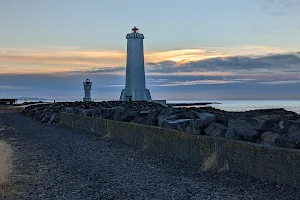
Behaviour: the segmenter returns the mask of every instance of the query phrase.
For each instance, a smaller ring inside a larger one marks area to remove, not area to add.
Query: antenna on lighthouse
[[[132,27],[132,32],[135,33],[137,33],[139,29],[138,28],[137,29],[135,25],[133,29]]]

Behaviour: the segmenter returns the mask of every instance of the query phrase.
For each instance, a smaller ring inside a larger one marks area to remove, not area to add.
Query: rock
[[[256,142],[259,138],[261,134],[255,130],[253,125],[245,120],[242,120],[238,119],[236,120],[229,120],[229,125],[228,129],[225,134],[225,138],[229,139],[238,140],[248,141],[252,142]]]
[[[199,119],[191,120],[189,124],[186,129],[186,132],[194,135],[205,135],[204,129],[213,121],[213,118],[208,118],[206,119]]]
[[[238,120],[242,120],[247,122],[253,126],[256,127],[258,124],[258,120],[254,118],[251,118],[247,116],[243,115],[242,115],[237,118],[236,119]]]
[[[215,115],[211,113],[202,113],[196,112],[197,115],[199,119],[205,120],[212,119],[216,116]]]
[[[194,119],[198,117],[196,113],[191,111],[189,112],[183,112],[179,114],[179,117],[183,119]]]
[[[228,114],[217,114],[214,118],[214,120],[215,122],[223,125],[227,127],[228,126],[229,118]]]
[[[291,126],[287,127],[286,131],[283,133],[291,133],[296,131],[300,129],[300,125],[296,124],[292,124]]]
[[[169,116],[173,115],[177,113],[175,109],[176,108],[170,107],[166,108],[168,109],[161,110],[163,111],[159,114],[161,115],[165,115]]]
[[[225,137],[225,134],[228,128],[221,124],[214,122],[213,122],[208,125],[210,126],[207,126],[204,130],[205,133],[210,136],[219,137]]]
[[[50,114],[52,113],[49,113],[45,114],[45,115],[41,120],[41,122],[45,123],[49,121],[52,115]]]
[[[113,119],[114,118],[113,114],[114,116],[114,110],[111,108],[103,108],[101,109],[101,113],[100,117],[102,117],[104,119]]]
[[[118,121],[120,121],[125,112],[126,108],[125,108],[122,106],[117,106],[111,109],[113,110],[110,112],[114,112],[112,113],[113,117],[112,119]]]
[[[158,122],[158,126],[162,127],[162,123],[165,121],[179,119],[181,118],[177,115],[175,114],[170,116],[168,115],[161,115],[157,117]]]
[[[295,131],[290,133],[281,135],[275,139],[276,146],[287,148],[293,149],[294,148],[300,149],[300,131],[299,129]]]
[[[123,115],[120,120],[122,121],[129,122],[133,120],[134,118],[139,117],[139,114],[140,112],[136,110],[129,110],[131,111],[126,111]]]
[[[276,115],[277,116],[266,116],[269,118],[265,120],[261,120],[264,116],[259,117],[261,118],[257,118],[258,120],[259,121],[257,127],[256,125],[256,130],[261,133],[268,131],[270,131],[278,133],[283,133],[283,127],[279,125],[279,122],[281,117]]]
[[[287,120],[283,119],[285,120],[281,120],[278,125],[279,125],[282,130],[282,133],[285,134],[293,132],[299,129],[300,129],[300,124],[293,120]]]
[[[53,113],[50,119],[47,123],[47,124],[51,124],[54,120],[57,114],[58,113],[54,113],[54,115]]]
[[[281,135],[278,133],[272,132],[270,131],[266,131],[268,132],[264,132],[261,136],[260,135],[261,141],[260,143],[262,144],[276,146],[276,142],[274,141]]]
[[[81,113],[82,115],[87,116],[92,116],[93,112],[93,109],[84,109]]]
[[[147,116],[146,123],[148,125],[154,126],[158,126],[158,120],[157,118],[160,112],[159,110],[151,110],[148,114]]]
[[[190,119],[177,119],[175,120],[169,120],[163,121],[162,126],[164,128],[173,129],[184,132],[186,131],[186,128],[190,122]]]
[[[101,116],[102,110],[102,108],[100,107],[93,107],[92,110],[92,117],[97,117]]]
[[[146,116],[143,116],[135,118],[130,122],[134,123],[141,124],[146,124],[147,117]]]

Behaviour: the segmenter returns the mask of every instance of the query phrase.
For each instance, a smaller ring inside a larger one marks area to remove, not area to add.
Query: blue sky
[[[299,57],[300,47],[300,11],[300,0],[185,0],[151,0],[130,1],[118,0],[103,1],[99,0],[53,0],[49,1],[31,0],[24,1],[10,0],[0,0],[0,97],[17,96],[31,96],[68,98],[79,98],[83,95],[82,82],[88,76],[94,83],[94,99],[117,99],[125,81],[124,73],[126,42],[125,36],[133,26],[137,26],[144,35],[147,84],[155,98],[180,99],[300,99],[299,87],[300,61]]]

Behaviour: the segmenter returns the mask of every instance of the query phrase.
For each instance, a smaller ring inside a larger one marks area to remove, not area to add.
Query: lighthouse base
[[[150,91],[147,89],[136,89],[131,92],[131,94],[128,94],[125,89],[123,89],[120,96],[120,101],[146,101],[144,100],[148,101],[152,99],[151,98]]]
[[[92,101],[91,98],[87,97],[84,97],[83,100],[83,102],[91,102]]]

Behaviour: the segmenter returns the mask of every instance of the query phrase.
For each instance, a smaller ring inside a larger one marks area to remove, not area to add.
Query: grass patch
[[[211,155],[205,158],[202,166],[202,171],[216,171],[220,169],[220,163],[219,154],[217,152],[213,152]]]
[[[202,171],[212,171],[221,173],[229,170],[229,164],[227,160],[225,160],[223,164],[221,164],[220,157],[218,153],[217,152],[213,152],[211,155],[205,158],[202,167]]]
[[[12,197],[12,186],[11,182],[12,166],[12,154],[13,152],[11,146],[4,142],[5,141],[0,141],[0,198],[3,199],[11,199]]]

